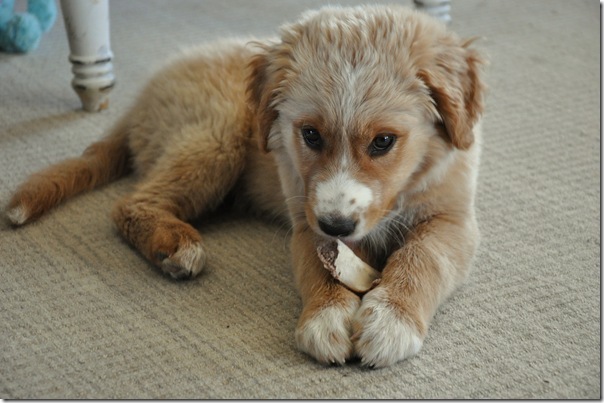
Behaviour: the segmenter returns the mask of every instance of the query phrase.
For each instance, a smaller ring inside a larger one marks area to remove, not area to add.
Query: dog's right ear
[[[255,126],[255,135],[258,140],[258,144],[261,150],[269,152],[268,143],[269,137],[273,123],[278,118],[278,113],[274,105],[277,92],[274,77],[271,77],[271,69],[269,57],[269,48],[262,46],[261,51],[257,54],[253,56],[249,64],[248,88],[247,88],[249,104],[253,115],[253,119]]]

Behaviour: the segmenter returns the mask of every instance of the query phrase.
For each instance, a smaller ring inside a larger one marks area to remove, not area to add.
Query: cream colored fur
[[[418,353],[436,308],[466,277],[480,238],[473,207],[480,150],[479,120],[483,109],[482,59],[479,53],[435,20],[400,7],[367,7],[349,8],[328,7],[305,13],[297,22],[282,26],[280,38],[272,40],[226,40],[189,50],[171,62],[151,80],[134,105],[103,140],[90,146],[81,157],[59,163],[31,177],[17,190],[8,207],[8,216],[16,226],[29,222],[67,198],[134,171],[140,179],[134,191],[116,203],[112,218],[123,236],[148,259],[174,278],[188,278],[202,271],[207,255],[200,233],[187,222],[218,207],[229,193],[235,197],[235,205],[289,221],[293,227],[291,245],[295,278],[304,306],[294,337],[299,348],[323,363],[342,363],[357,355],[365,365],[376,367],[389,365]],[[326,223],[332,223],[340,238],[382,272],[381,284],[364,296],[354,294],[332,278],[316,256],[317,241],[335,235]],[[304,135],[309,129],[320,137],[316,146]],[[376,146],[394,138],[384,153]],[[344,222],[349,224],[346,230],[336,228]]]

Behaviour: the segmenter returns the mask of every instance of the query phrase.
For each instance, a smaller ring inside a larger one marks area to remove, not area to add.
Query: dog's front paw
[[[346,360],[353,356],[354,350],[351,340],[352,328],[352,319],[360,304],[360,300],[356,297],[348,300],[346,304],[330,305],[315,310],[310,308],[303,312],[295,333],[296,344],[300,350],[312,356],[318,361],[325,364],[344,364]]]
[[[362,304],[354,317],[353,324],[354,334],[352,338],[355,348],[356,355],[360,358],[362,364],[374,368],[385,367],[410,357],[418,353],[423,343],[423,338],[412,320],[403,312],[389,302],[387,289],[379,286],[364,296]]]

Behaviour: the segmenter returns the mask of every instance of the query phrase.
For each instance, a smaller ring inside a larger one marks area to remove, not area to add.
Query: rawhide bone
[[[381,278],[381,273],[370,266],[361,259],[345,244],[339,240],[325,241],[317,246],[317,250],[318,256],[326,269],[330,272],[333,277],[354,292],[363,293],[369,290],[378,284]]]

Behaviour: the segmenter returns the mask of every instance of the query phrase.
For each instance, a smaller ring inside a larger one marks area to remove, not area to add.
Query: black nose
[[[356,221],[348,218],[335,216],[329,216],[329,217],[318,218],[318,223],[321,230],[326,234],[332,236],[347,236],[353,233],[356,227]]]

